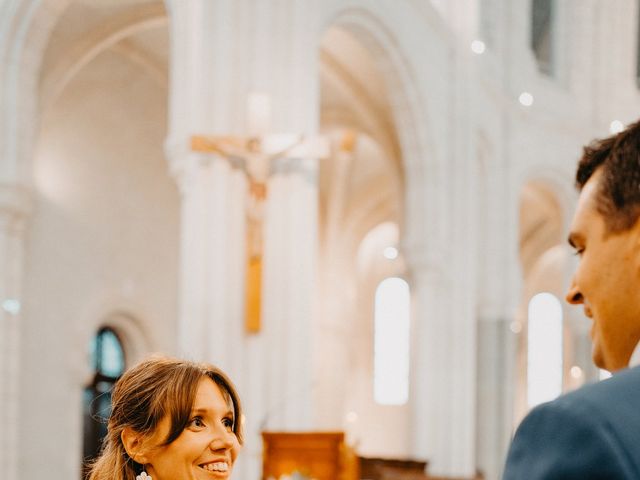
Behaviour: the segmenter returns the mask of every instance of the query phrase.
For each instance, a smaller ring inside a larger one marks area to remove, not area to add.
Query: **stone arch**
[[[532,263],[549,248],[561,243],[564,229],[564,213],[555,191],[545,182],[531,181],[523,185],[520,192],[520,234],[519,243],[521,263],[524,277],[527,277],[532,267]]]
[[[111,328],[118,336],[124,350],[126,364],[125,368],[129,368],[137,363],[147,355],[154,351],[155,342],[148,322],[143,315],[139,314],[132,305],[125,303],[121,308],[113,308],[86,322],[90,327],[83,331],[82,340],[84,348],[76,350],[83,355],[93,336],[103,327]],[[81,384],[86,383],[87,369],[82,370],[83,375],[79,379]]]
[[[428,82],[429,74],[420,63],[423,59],[420,52],[415,52],[415,45],[409,45],[410,34],[400,39],[391,32],[398,31],[420,32],[424,35],[425,30],[433,32],[433,43],[441,52],[450,50],[448,36],[436,12],[428,4],[418,7],[406,6],[391,2],[369,2],[358,0],[346,5],[342,2],[331,7],[317,34],[319,40],[331,26],[341,27],[350,33],[373,54],[379,71],[383,76],[392,107],[392,116],[396,127],[405,189],[404,195],[406,216],[410,217],[424,211],[426,207],[433,231],[442,231],[440,217],[437,213],[438,206],[443,205],[444,199],[439,196],[444,193],[440,188],[422,188],[427,184],[435,186],[443,184],[445,167],[440,145],[435,141],[431,127],[436,124],[428,109],[419,87],[423,80]],[[407,252],[412,256],[420,257],[424,255],[425,232],[420,231],[422,222],[412,222],[403,227],[404,248],[416,253]],[[434,86],[435,93],[443,85]],[[447,63],[446,55],[441,60]],[[438,248],[443,248],[438,240]]]
[[[42,108],[60,92],[77,71],[101,51],[123,38],[144,29],[152,28],[167,21],[160,4],[137,7],[134,12],[130,12],[110,22],[105,29],[83,43],[50,75],[41,82],[41,68],[50,36],[58,22],[73,0],[16,0],[0,6],[0,17],[6,20],[0,24],[0,80],[0,161],[0,178],[3,182],[30,185],[30,166]]]
[[[454,69],[453,58],[454,44],[438,16],[428,3],[404,4],[388,1],[355,1],[328,3],[326,16],[316,32],[318,46],[323,36],[330,28],[336,27],[348,32],[374,59],[375,70],[383,80],[390,112],[388,125],[396,130],[395,142],[386,142],[385,151],[394,154],[402,182],[400,190],[402,198],[401,251],[407,263],[407,276],[413,283],[426,285],[423,271],[447,273],[446,254],[449,249],[446,212],[449,201],[448,187],[454,180],[446,175],[449,168],[446,162],[452,143],[446,122],[439,121],[438,115],[447,112],[452,106],[448,101],[452,86],[447,79]],[[415,388],[406,413],[402,418],[412,422],[423,423],[428,415],[427,409],[422,407],[423,386],[431,380],[423,376],[416,381],[420,384]],[[409,428],[401,433],[407,441],[405,455],[437,457],[439,453],[429,451],[428,440],[423,433],[417,433]],[[418,292],[415,311],[416,323],[424,324],[428,313],[423,307],[422,299],[426,297]],[[438,295],[438,301],[442,303],[442,313],[448,310],[448,296],[453,295],[450,289],[442,288],[442,295]],[[353,121],[354,119],[336,116],[337,123]],[[414,338],[423,338],[419,330]],[[373,129],[366,132],[372,135]]]
[[[116,373],[110,373],[108,378],[100,377],[89,348],[103,329],[114,333],[124,356],[124,361],[122,373],[140,361],[149,350],[148,336],[141,321],[128,310],[113,310],[103,316],[88,322],[92,328],[88,337],[84,339],[83,358],[77,362],[82,363],[86,374],[82,380],[75,384],[75,396],[82,399],[82,408],[78,410],[73,421],[82,427],[81,444],[83,448],[83,455],[81,461],[83,473],[99,450],[99,441],[100,435],[97,426],[101,422],[94,415],[102,416],[107,414],[101,411],[110,401],[110,396],[104,396],[105,392],[112,388]],[[71,441],[80,441],[79,437]]]
[[[43,108],[50,104],[80,70],[103,51],[116,44],[126,38],[147,30],[167,26],[168,19],[162,4],[158,3],[152,3],[140,7],[136,7],[112,18],[107,19],[100,29],[95,30],[74,45],[69,53],[62,59],[42,78],[40,90],[41,103]]]
[[[567,165],[567,168],[562,168],[555,165],[535,165],[523,170],[519,176],[518,187],[518,192],[521,192],[523,187],[528,184],[532,184],[539,185],[548,190],[555,198],[562,214],[563,224],[564,229],[567,230],[571,217],[571,213],[574,207],[577,196],[573,183],[574,173],[572,165]]]
[[[18,1],[5,3],[5,11],[0,16],[7,19],[0,27],[0,43],[4,48],[0,53],[0,107],[0,167],[0,177],[6,182],[14,182],[26,185],[30,185],[29,166],[38,120],[38,82],[42,60],[50,34],[66,7],[70,4],[72,0],[16,0]]]
[[[125,352],[128,368],[141,360],[146,355],[153,351],[153,343],[149,332],[145,322],[136,315],[126,310],[115,310],[105,317],[104,325],[111,326],[117,333],[121,334],[121,339]]]

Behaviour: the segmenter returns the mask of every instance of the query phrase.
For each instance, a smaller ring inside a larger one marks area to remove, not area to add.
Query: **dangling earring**
[[[136,476],[136,480],[152,480],[152,477],[150,476],[143,470],[140,474]]]

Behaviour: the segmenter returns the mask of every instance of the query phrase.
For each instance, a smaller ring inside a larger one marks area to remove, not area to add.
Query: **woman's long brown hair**
[[[235,388],[230,380],[222,371],[211,365],[164,357],[155,356],[144,361],[126,372],[117,382],[112,393],[112,409],[108,424],[108,431],[103,443],[103,447],[100,457],[92,464],[89,480],[135,480],[136,475],[142,470],[142,466],[129,457],[120,438],[125,427],[145,436],[152,435],[160,422],[166,415],[170,420],[170,430],[164,443],[169,444],[177,438],[188,424],[200,380],[206,376],[218,385],[234,413],[233,430],[241,445],[243,441],[241,420],[242,414],[240,401]]]

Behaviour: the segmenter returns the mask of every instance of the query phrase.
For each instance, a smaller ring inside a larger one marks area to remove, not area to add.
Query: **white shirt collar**
[[[629,365],[629,367],[634,367],[640,365],[640,341],[636,346],[630,358]]]

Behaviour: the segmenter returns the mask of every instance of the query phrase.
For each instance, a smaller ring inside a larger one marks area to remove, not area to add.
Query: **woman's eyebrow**
[[[213,411],[214,410],[206,407],[198,407],[193,409],[191,413],[194,414],[204,414],[209,413]],[[229,409],[225,412],[224,416],[228,416],[229,415],[233,416],[234,414],[233,409]]]

